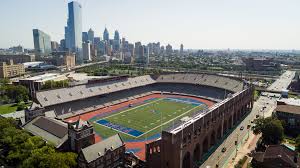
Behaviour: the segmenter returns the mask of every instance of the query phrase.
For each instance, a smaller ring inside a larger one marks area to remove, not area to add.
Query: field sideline
[[[103,118],[94,122],[96,124],[101,127],[103,127],[101,130],[101,134],[111,134],[108,132],[117,132],[121,134],[135,138],[146,138],[155,134],[160,133],[161,129],[163,129],[172,126],[173,121],[177,121],[184,117],[202,109],[206,108],[206,105],[201,102],[194,102],[187,100],[176,98],[158,98],[156,99],[150,100],[141,105],[134,106],[127,109]]]

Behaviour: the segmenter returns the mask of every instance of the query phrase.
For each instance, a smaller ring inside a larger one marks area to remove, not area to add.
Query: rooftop
[[[24,125],[24,129],[33,134],[34,135],[42,137],[45,141],[52,143],[58,148],[59,147],[68,139],[68,131],[67,124],[61,121],[55,119],[43,117],[44,116],[40,116],[38,117],[37,117],[31,121]]]
[[[291,105],[300,106],[300,99],[288,98],[282,98],[278,100],[277,99],[277,103],[283,103],[287,105]]]
[[[83,155],[87,162],[89,163],[97,159],[98,158],[103,156],[109,150],[113,150],[120,147],[125,144],[124,143],[119,135],[120,134],[116,134],[116,135],[110,137],[104,140],[89,146],[83,149],[82,150]]]
[[[63,80],[68,78],[66,76],[55,73],[47,73],[45,74],[36,76],[23,79],[19,79],[22,80],[28,80],[37,81],[44,82],[50,80]]]
[[[300,114],[300,106],[288,105],[277,105],[276,109],[274,110],[276,111],[289,113],[296,114]]]

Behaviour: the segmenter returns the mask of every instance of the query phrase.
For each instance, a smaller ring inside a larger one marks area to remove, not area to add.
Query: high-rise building
[[[114,36],[113,47],[113,51],[115,51],[115,52],[120,50],[120,38],[119,33],[116,29]]]
[[[66,44],[65,39],[61,39],[63,40],[60,40],[60,48],[59,46],[60,50],[61,51],[65,51],[66,49]]]
[[[104,40],[108,42],[109,40],[109,33],[106,27],[103,34],[103,40]]]
[[[33,36],[34,44],[36,59],[38,60],[43,57],[48,56],[51,52],[51,41],[50,36],[40,30],[36,29],[33,29]]]
[[[91,61],[91,49],[90,45],[91,47],[89,40],[88,42],[84,42],[82,46],[83,46],[83,60],[86,61]]]
[[[94,45],[94,31],[90,28],[88,32],[88,39],[92,45],[93,43]]]
[[[184,47],[182,43],[180,46],[180,55],[183,55],[183,49]]]
[[[171,45],[169,43],[166,47],[166,52],[168,55],[172,54],[173,50]]]
[[[59,46],[58,42],[54,41],[51,41],[51,50],[54,51],[58,51],[59,50]]]
[[[82,5],[75,1],[71,1],[73,2],[68,3],[68,17],[67,26],[65,29],[66,48],[70,51],[76,53],[76,63],[79,64],[83,62],[82,51]]]
[[[88,42],[89,41],[88,32],[82,32],[82,42]]]

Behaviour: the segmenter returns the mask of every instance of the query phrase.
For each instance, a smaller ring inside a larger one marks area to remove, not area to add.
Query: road
[[[257,114],[258,115],[265,117],[271,116],[272,112],[276,107],[276,100],[281,96],[278,94],[270,93],[264,93],[265,96],[260,96],[260,98],[254,103],[253,108],[249,114],[241,123],[236,126],[232,132],[210,156],[200,167],[203,168],[223,167],[227,167],[229,162],[231,162],[236,156],[239,149],[248,138],[251,130],[247,129],[247,125],[251,125],[251,121],[255,119]],[[287,89],[293,78],[294,78],[295,72],[291,71],[287,71],[279,77],[268,89],[279,91],[283,89]],[[226,147],[226,152],[222,152],[222,147]],[[244,125],[244,130],[239,129]],[[235,145],[235,141],[238,141],[237,145]],[[266,109],[262,110],[264,106]]]

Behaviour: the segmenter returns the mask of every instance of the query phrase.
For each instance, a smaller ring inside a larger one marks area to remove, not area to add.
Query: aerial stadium
[[[148,75],[130,78],[125,76],[105,78],[105,79],[90,80],[87,84],[78,85],[70,87],[51,90],[40,91],[35,94],[35,102],[25,116],[27,121],[29,121],[40,115],[51,116],[69,123],[71,123],[79,119],[86,121],[93,124],[95,135],[95,141],[99,142],[118,133],[122,138],[125,143],[127,152],[133,153],[138,158],[146,163],[148,167],[192,167],[201,162],[205,157],[210,148],[216,144],[217,140],[222,138],[231,127],[241,120],[253,103],[253,88],[245,83],[241,80],[233,78],[210,74],[172,73],[152,76]]]

